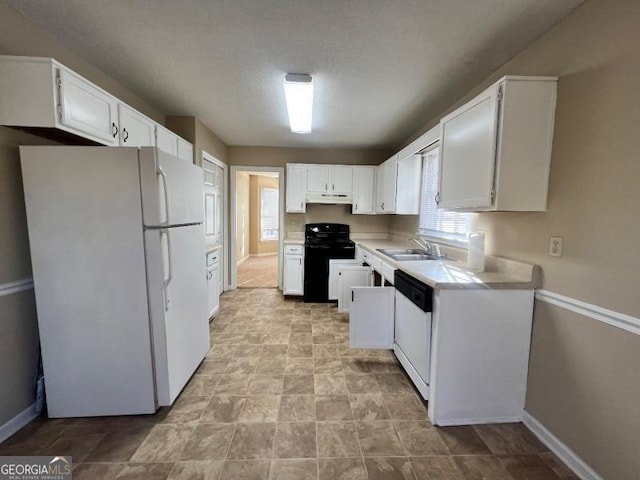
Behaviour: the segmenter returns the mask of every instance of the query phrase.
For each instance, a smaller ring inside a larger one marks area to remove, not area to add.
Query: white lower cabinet
[[[373,270],[368,266],[362,266],[361,264],[354,265],[344,265],[338,268],[337,292],[338,294],[338,312],[349,312],[352,302],[353,295],[352,290],[353,287],[371,287],[373,284]]]
[[[328,300],[339,300],[340,292],[338,283],[341,271],[341,267],[346,266],[362,266],[362,259],[358,258],[356,253],[356,259],[329,259],[329,273],[328,296]]]
[[[350,327],[350,348],[392,349],[394,345],[394,308],[395,287],[352,287],[351,292],[349,329]]]
[[[286,245],[284,251],[284,268],[283,291],[284,296],[285,295],[303,296],[304,276],[304,247],[300,245]]]
[[[217,313],[220,305],[219,298],[221,293],[220,286],[220,273],[219,250],[215,250],[207,254],[207,277],[208,303],[209,319]]]

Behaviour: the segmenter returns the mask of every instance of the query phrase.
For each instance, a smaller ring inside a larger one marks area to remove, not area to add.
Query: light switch
[[[558,257],[562,256],[563,244],[563,237],[555,236],[551,236],[549,244],[549,250],[548,254],[554,257]]]

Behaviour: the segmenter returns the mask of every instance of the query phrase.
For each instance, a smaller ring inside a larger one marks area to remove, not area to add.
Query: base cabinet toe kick
[[[428,416],[433,424],[443,426],[522,421],[524,410],[533,313],[534,291],[523,289],[460,288],[456,289],[435,289],[396,269],[394,277],[394,287],[353,287],[350,305],[350,347],[356,348],[392,349],[421,396],[428,401]]]

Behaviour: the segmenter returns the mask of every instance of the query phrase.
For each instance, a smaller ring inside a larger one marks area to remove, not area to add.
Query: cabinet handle
[[[440,202],[440,192],[436,193],[436,194],[434,198],[436,204],[438,205]]]
[[[303,209],[303,202],[300,203],[300,208]]]
[[[384,210],[384,202],[382,202],[381,207],[382,210]]]
[[[332,190],[335,190],[335,184],[332,184]]]
[[[355,208],[357,212],[358,209],[358,204],[356,201]]]
[[[299,258],[299,263],[301,266],[301,258]]]
[[[351,293],[351,297],[353,303],[354,301],[354,292],[352,289]]]
[[[325,183],[325,191],[329,190],[328,189],[328,185],[329,184]]]
[[[117,138],[116,137],[118,133],[118,126],[117,126],[114,121],[112,124],[112,134],[113,138]]]
[[[126,128],[123,128],[123,140],[126,144],[126,142],[129,136],[128,131],[127,132]]]

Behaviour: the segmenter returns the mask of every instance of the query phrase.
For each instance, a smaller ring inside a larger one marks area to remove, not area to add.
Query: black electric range
[[[305,258],[303,301],[308,302],[329,302],[328,293],[329,259],[353,259],[355,255],[355,244],[349,239],[350,227],[346,224],[324,223],[305,224]]]

